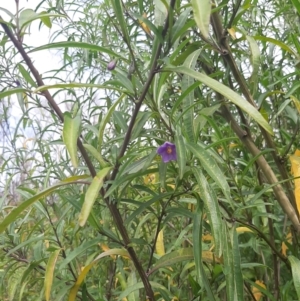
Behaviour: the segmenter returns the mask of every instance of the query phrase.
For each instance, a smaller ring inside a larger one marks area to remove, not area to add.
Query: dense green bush
[[[163,300],[167,301],[200,300],[283,300],[288,301],[300,299],[299,223],[297,205],[298,169],[300,90],[299,80],[300,44],[299,37],[300,1],[224,1],[217,3],[208,0],[130,1],[112,0],[58,1],[44,0],[34,10],[27,7],[27,2],[16,0],[16,13],[0,7],[1,145],[1,153],[0,288],[1,300],[99,300]],[[49,43],[37,47],[31,44],[32,39],[47,28],[50,32]],[[56,62],[36,63],[37,55],[43,53],[49,57],[49,50]]]

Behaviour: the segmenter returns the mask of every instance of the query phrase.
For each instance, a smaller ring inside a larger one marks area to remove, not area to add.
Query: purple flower
[[[112,61],[108,63],[107,68],[110,72],[111,71],[115,69],[117,62],[117,60],[115,59],[113,60]]]
[[[169,142],[165,142],[164,144],[159,147],[158,146],[157,152],[162,158],[163,162],[166,163],[172,160],[175,160],[176,162],[177,158],[176,148],[175,144]]]

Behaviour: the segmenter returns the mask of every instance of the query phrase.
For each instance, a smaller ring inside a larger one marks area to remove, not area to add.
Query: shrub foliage
[[[16,0],[14,12],[0,6],[1,169],[0,272],[0,300],[80,300],[84,301],[141,300],[189,301],[296,300],[300,299],[299,222],[299,130],[300,2],[296,0],[259,1],[161,0],[115,0],[41,1],[32,9],[27,2]],[[176,160],[162,160],[156,150],[166,142],[176,145],[163,147],[162,152],[176,152]],[[40,33],[50,34],[45,45],[38,41]]]

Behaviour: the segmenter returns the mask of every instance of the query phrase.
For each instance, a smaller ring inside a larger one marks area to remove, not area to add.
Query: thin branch
[[[235,4],[233,10],[229,23],[228,21],[228,23],[226,27],[229,28],[231,28],[234,20],[239,9],[241,5],[242,1],[243,0],[237,0],[236,6]]]
[[[283,261],[289,270],[291,269],[290,264],[287,258],[283,255],[275,248],[267,237],[261,230],[251,223],[248,223],[241,220],[233,217],[233,218],[230,219],[226,218],[227,221],[233,223],[233,222],[237,222],[250,228],[256,232],[270,247],[275,254]]]
[[[221,114],[225,120],[229,123],[231,127],[243,144],[247,147],[248,151],[252,154],[253,157],[258,156],[256,161],[258,165],[261,169],[265,176],[268,183],[272,185],[278,183],[278,180],[269,164],[263,156],[259,156],[260,150],[256,146],[251,138],[247,134],[238,124],[234,118],[226,105],[221,106]],[[298,217],[296,212],[294,208],[291,204],[281,185],[279,184],[277,185],[273,185],[272,188],[277,200],[284,212],[285,212],[295,228],[297,232],[300,232],[300,225]]]

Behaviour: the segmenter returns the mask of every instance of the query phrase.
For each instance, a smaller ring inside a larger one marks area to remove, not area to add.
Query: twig
[[[278,183],[278,180],[270,166],[266,160],[263,156],[259,156],[260,150],[256,146],[251,138],[247,134],[238,124],[234,118],[226,105],[221,106],[221,114],[230,125],[233,130],[239,138],[243,144],[247,147],[248,151],[254,156],[258,156],[256,161],[258,165],[261,169],[265,176],[268,183],[272,185]],[[284,212],[285,212],[295,228],[297,232],[300,232],[300,225],[298,217],[296,212],[294,208],[291,204],[289,199],[285,193],[281,185],[280,184],[272,186],[272,188],[276,198]]]

